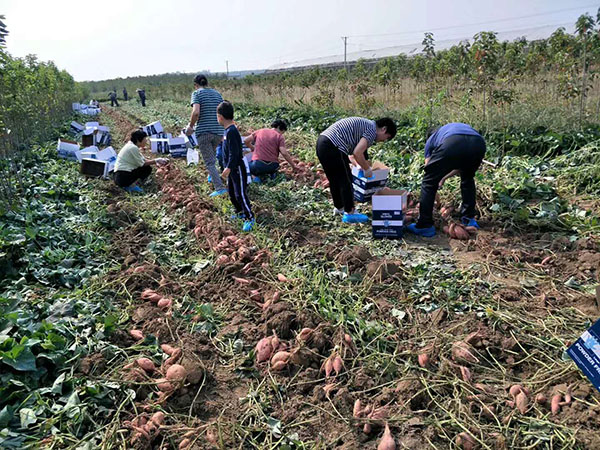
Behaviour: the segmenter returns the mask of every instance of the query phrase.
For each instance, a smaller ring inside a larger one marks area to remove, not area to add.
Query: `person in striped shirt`
[[[342,221],[346,223],[363,223],[368,221],[368,216],[356,213],[354,206],[354,196],[352,184],[352,175],[350,167],[350,157],[352,157],[357,165],[361,167],[366,177],[372,177],[371,165],[368,160],[367,149],[377,142],[387,141],[395,137],[397,128],[393,120],[389,118],[382,118],[375,121],[359,117],[349,117],[338,121],[322,132],[317,141],[317,155],[329,182],[330,190],[334,205],[334,213],[343,214]]]
[[[220,175],[216,165],[217,160],[216,153],[216,149],[223,139],[224,129],[217,120],[217,107],[223,100],[221,94],[214,89],[208,87],[208,82],[205,75],[199,74],[194,79],[194,83],[195,91],[192,93],[191,100],[192,111],[190,121],[185,130],[186,135],[190,135],[195,132],[198,142],[198,146],[209,175],[209,182],[212,182],[215,190],[210,196],[216,196],[226,194],[227,190]]]

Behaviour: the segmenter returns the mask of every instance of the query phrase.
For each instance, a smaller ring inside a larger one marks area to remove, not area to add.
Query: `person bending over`
[[[368,158],[367,149],[376,142],[382,142],[390,140],[396,135],[397,127],[393,120],[389,118],[382,118],[375,121],[359,117],[350,117],[338,121],[322,132],[317,141],[317,155],[329,182],[330,190],[334,205],[334,213],[343,214],[342,221],[346,223],[365,223],[369,218],[363,214],[357,214],[354,208],[354,196],[349,156],[352,156],[357,165],[361,167],[366,177],[372,177],[372,170]]]
[[[225,130],[222,147],[224,169],[221,176],[227,180],[229,197],[234,207],[236,217],[242,217],[246,220],[243,226],[243,231],[247,232],[251,231],[254,225],[254,216],[251,209],[251,204],[247,194],[247,176],[246,167],[243,160],[242,139],[238,130],[233,122],[234,114],[234,110],[233,106],[230,102],[224,101],[217,106],[217,118],[219,123]]]
[[[462,203],[460,211],[462,223],[468,226],[480,227],[475,219],[476,209],[476,189],[474,176],[484,157],[486,150],[486,143],[482,136],[469,125],[462,123],[449,123],[430,132],[425,147],[425,173],[422,183],[420,201],[419,217],[417,222],[407,227],[408,231],[424,237],[431,237],[435,235],[435,229],[433,221],[433,209],[437,191],[447,179],[460,174]]]
[[[136,184],[140,181],[144,181],[152,172],[152,165],[160,165],[167,164],[168,160],[164,158],[159,158],[151,160],[145,160],[139,149],[145,147],[147,134],[141,130],[132,131],[130,141],[119,151],[115,165],[114,180],[116,184],[129,192],[143,192],[141,188]]]
[[[266,128],[260,129],[245,138],[244,142],[249,148],[253,150],[252,159],[249,165],[251,174],[254,176],[253,182],[261,182],[261,177],[268,175],[273,179],[277,174],[279,167],[279,153],[289,163],[293,170],[298,169],[285,145],[285,139],[283,135],[287,129],[287,125],[285,121],[278,119],[271,124],[271,128]]]

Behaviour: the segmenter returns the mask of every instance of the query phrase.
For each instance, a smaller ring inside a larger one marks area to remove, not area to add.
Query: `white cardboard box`
[[[145,133],[149,136],[159,134],[157,133],[162,133],[164,130],[160,121],[156,121],[156,122],[151,123],[143,127],[142,128]]]
[[[189,148],[194,148],[198,146],[198,142],[196,137],[194,133],[191,134],[193,135],[188,136],[183,132],[178,136],[185,139]]]
[[[152,153],[156,153],[167,154],[169,153],[169,139],[167,138],[150,138],[150,148]]]
[[[396,190],[385,187],[372,195],[372,230],[374,238],[402,238],[404,221],[403,219],[404,213],[407,207],[407,191],[403,190]]]
[[[65,140],[58,139],[57,147],[58,157],[71,160],[79,160],[80,146],[77,142]]]
[[[168,139],[169,152],[172,157],[187,157],[187,144],[188,140],[184,137],[177,137]]]
[[[359,176],[362,169],[356,166],[352,167],[354,195],[355,200],[362,202],[369,201],[373,194],[385,186],[389,176],[390,169],[382,163],[378,162],[374,162],[372,165],[373,174],[371,178],[367,178],[363,176]]]
[[[70,130],[73,134],[77,134],[82,133],[85,129],[84,125],[82,125],[75,121],[72,121],[70,125]]]
[[[86,129],[93,128],[97,129],[99,125],[99,122],[95,121],[90,121],[92,122],[86,122],[85,125]]]

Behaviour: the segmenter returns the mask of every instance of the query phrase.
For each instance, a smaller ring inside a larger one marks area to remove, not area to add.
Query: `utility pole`
[[[228,64],[228,60],[224,61],[226,62],[226,77],[228,80],[229,76],[229,71]]]
[[[344,67],[347,71],[347,42],[348,36],[343,36],[342,39],[344,43]]]

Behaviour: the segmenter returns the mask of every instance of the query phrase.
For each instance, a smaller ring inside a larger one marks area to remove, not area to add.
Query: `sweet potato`
[[[472,353],[470,345],[463,341],[458,341],[453,344],[452,349],[452,356],[454,360],[461,362],[475,363],[479,363],[479,359]]]
[[[283,282],[288,282],[289,280],[286,276],[280,273],[277,276],[278,281]]]
[[[465,229],[465,228],[460,225],[455,225],[454,230],[455,238],[459,240],[468,240],[469,238],[469,234]]]
[[[144,337],[142,331],[135,329],[133,329],[129,331],[129,333],[133,338],[137,340],[141,340],[145,338]]]
[[[449,230],[448,233],[451,238],[456,238],[455,229],[456,225],[455,223],[451,223],[449,226]]]
[[[520,385],[516,384],[510,387],[509,392],[513,399],[516,399],[517,395],[522,392],[523,392],[524,388]]]
[[[344,333],[344,341],[347,345],[352,346],[353,346],[353,341],[351,336],[350,335],[346,333],[345,335]]]
[[[467,382],[468,383],[471,381],[472,377],[470,370],[466,367],[464,366],[460,366],[461,378],[462,376],[463,381]]]
[[[377,450],[396,450],[396,445],[394,440],[391,434],[391,432],[387,423],[386,422],[384,433],[381,440],[378,445]]]
[[[562,397],[562,395],[558,394],[557,394],[552,397],[551,402],[551,411],[553,415],[555,415],[559,413],[560,409],[560,405]]]
[[[370,434],[372,430],[372,427],[370,423],[365,423],[363,426],[363,432],[366,434]]]
[[[246,285],[250,284],[250,281],[247,279],[234,276],[233,275],[233,280],[241,284]]]
[[[154,363],[153,362],[153,361],[148,358],[142,357],[143,358],[138,358],[135,363],[145,371],[149,373],[153,373],[154,372],[156,368]]]
[[[331,357],[328,357],[323,366],[323,368],[325,372],[326,377],[328,377],[330,376],[333,369],[333,363]]]
[[[332,366],[334,371],[335,371],[336,375],[339,375],[343,369],[343,362],[342,358],[338,355],[337,354],[333,360]]]
[[[272,354],[273,350],[271,343],[271,337],[262,338],[257,344],[256,347],[257,362],[260,363],[269,360]]]
[[[540,393],[536,395],[535,399],[536,403],[540,404],[541,405],[545,404],[547,401],[547,399],[545,395],[541,393]]]
[[[159,426],[163,423],[165,418],[165,414],[163,412],[159,411],[152,415],[152,416],[150,420],[157,426]]]
[[[553,257],[551,256],[547,256],[541,261],[541,265],[546,265],[550,263],[552,261]]]
[[[476,443],[474,439],[470,434],[466,432],[461,432],[463,433],[458,434],[455,440],[456,445],[463,448],[465,450],[471,450],[475,448]]]
[[[172,384],[165,378],[161,378],[156,381],[158,389],[163,392],[171,392],[174,388]]]
[[[420,367],[425,368],[429,365],[430,359],[429,355],[425,353],[423,353],[418,355],[418,363]]]
[[[220,255],[216,260],[216,262],[215,262],[217,266],[222,266],[227,264],[231,261],[230,260],[229,256],[225,255]]]
[[[176,348],[168,344],[163,344],[160,346],[162,351],[168,355],[172,355],[176,349]]]
[[[353,410],[353,417],[355,418],[359,418],[362,413],[362,407],[360,399],[356,399],[354,403]]]
[[[157,304],[158,307],[164,310],[169,309],[172,305],[172,300],[164,297],[160,299]]]
[[[280,371],[286,368],[287,366],[287,362],[282,360],[276,362],[271,364],[271,369],[275,371]]]
[[[279,352],[275,353],[271,359],[271,364],[274,365],[275,363],[283,361],[287,364],[291,355],[290,352],[284,351],[277,351]]]
[[[311,328],[303,328],[298,334],[296,338],[297,338],[298,341],[304,342],[310,339],[314,330]]]
[[[474,235],[478,232],[478,228],[473,226],[467,226],[463,228],[469,233],[469,234]]]
[[[168,368],[166,375],[167,380],[172,381],[184,381],[187,375],[187,373],[186,369],[182,366],[178,364],[175,364]]]
[[[528,408],[529,400],[526,394],[522,391],[516,396],[515,403],[517,408],[520,412],[521,414],[525,414]]]
[[[443,225],[443,230],[444,234],[450,235],[449,234],[449,226],[445,225],[444,227]]]
[[[273,295],[272,299],[272,303],[277,303],[275,302],[279,301],[281,294],[279,291],[276,291]]]
[[[192,442],[189,438],[184,438],[180,443],[178,447],[179,450],[187,450],[190,446]]]

